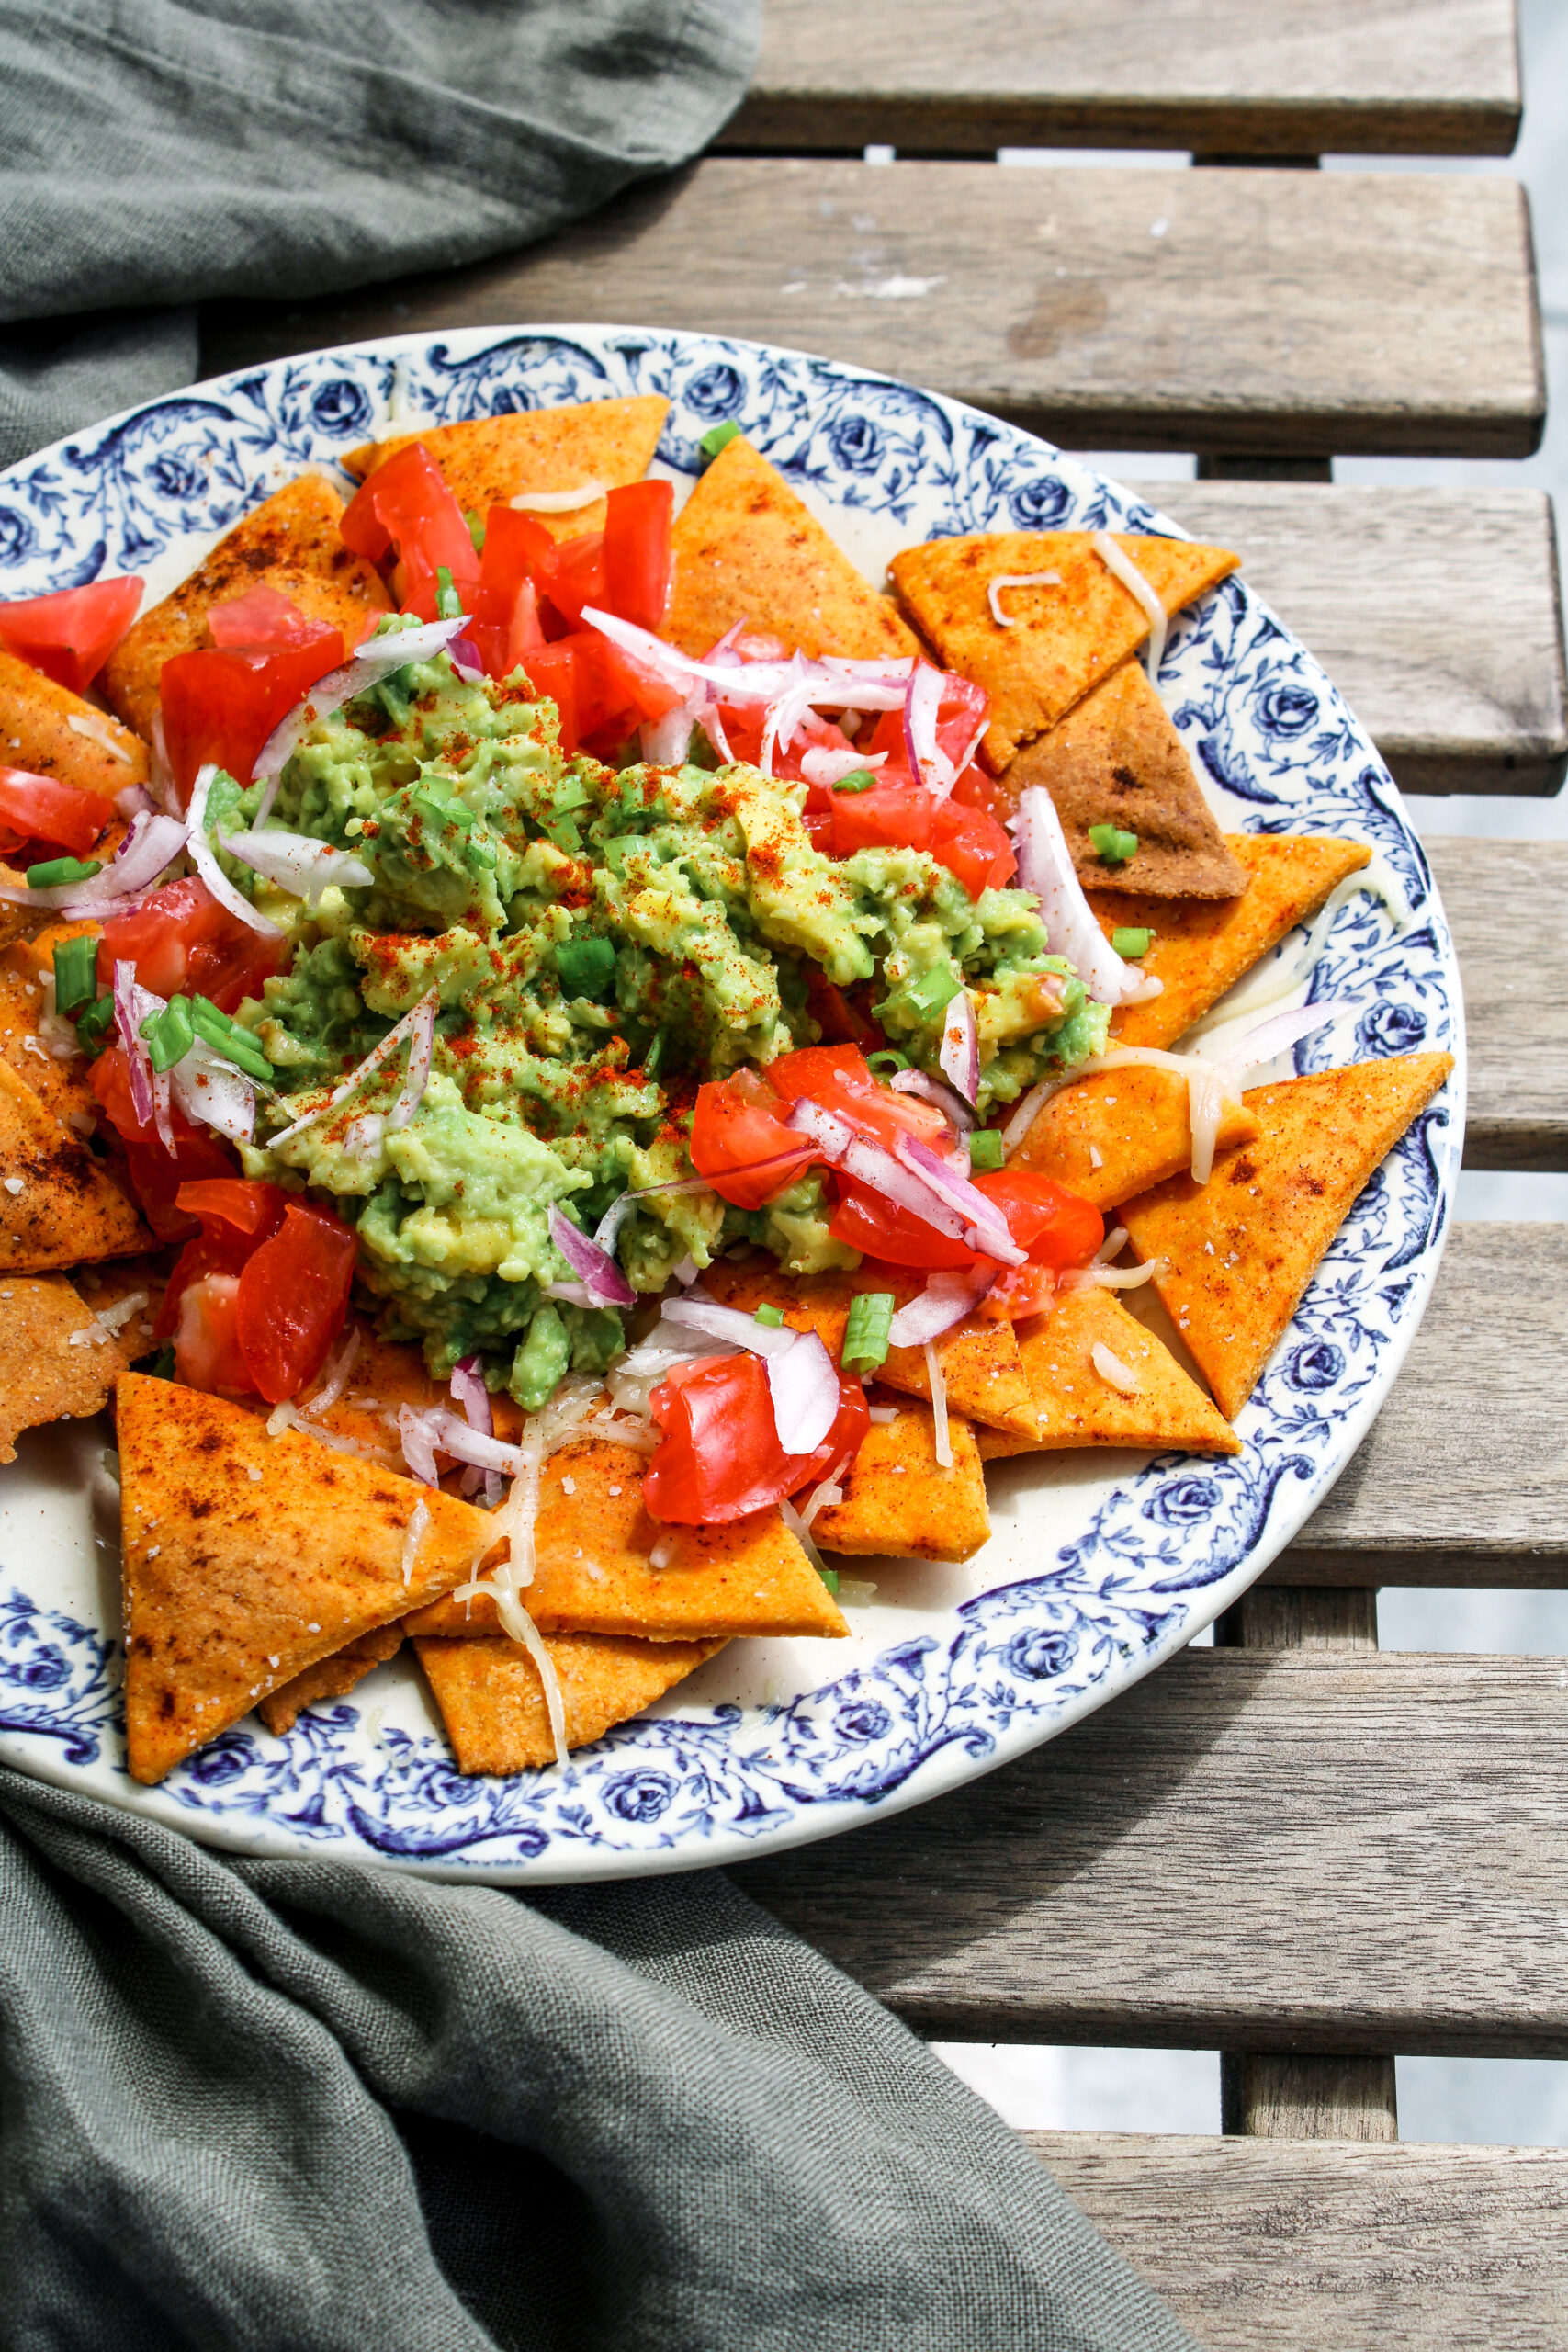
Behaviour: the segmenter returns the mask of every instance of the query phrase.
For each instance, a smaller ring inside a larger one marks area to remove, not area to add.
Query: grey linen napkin
[[[196,301],[214,296],[305,297],[477,259],[525,244],[598,206],[635,177],[671,168],[701,150],[740,100],[756,60],[761,0],[0,0],[0,467],[96,419],[194,379],[198,371]]]
[[[0,2339],[10,2352],[1192,2352],[1187,2337],[998,2120],[886,2012],[716,1872],[522,1895],[321,1861],[236,1861],[112,1808],[0,1771]]]

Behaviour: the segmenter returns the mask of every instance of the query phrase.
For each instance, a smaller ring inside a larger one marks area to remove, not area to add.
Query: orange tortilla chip
[[[50,1274],[35,1279],[17,1278],[0,1286],[0,1464],[14,1461],[18,1433],[62,1419],[87,1417],[105,1407],[128,1361],[118,1342],[81,1301],[65,1275]]]
[[[93,923],[60,923],[0,949],[0,1055],[56,1119],[82,1140],[91,1136],[96,1125],[98,1106],[88,1083],[89,1061],[80,1054],[62,1061],[50,1053],[39,1035],[39,1022],[48,1001],[44,985],[46,976],[52,978],[53,948],[58,941],[97,929]]]
[[[50,1113],[6,1059],[0,1058],[0,1275],[74,1267],[85,1261],[128,1255],[149,1247],[152,1238],[98,1159]]]
[[[332,1657],[319,1661],[258,1702],[256,1712],[268,1731],[280,1737],[289,1730],[300,1713],[322,1700],[347,1696],[375,1668],[395,1655],[403,1641],[403,1628],[396,1621],[359,1636]]]
[[[1085,531],[1036,534],[997,534],[937,540],[900,551],[888,567],[904,605],[944,664],[985,686],[992,696],[991,718],[981,746],[991,772],[1000,775],[1020,748],[1050,728],[1144,643],[1150,630],[1145,607],[1107,567]],[[1165,537],[1116,534],[1117,544],[1136,565],[1171,614],[1212,588],[1236,566],[1238,558],[1227,550]],[[993,618],[987,589],[998,578],[1047,571],[1059,573],[1058,583],[1002,591],[1006,627]]]
[[[555,1754],[540,1676],[525,1648],[509,1639],[452,1640],[420,1638],[415,1644],[462,1773],[504,1775],[553,1763]],[[603,1636],[569,1634],[547,1636],[545,1645],[560,1685],[569,1748],[589,1745],[615,1724],[637,1715],[723,1646],[720,1641],[652,1643]]]
[[[1233,899],[1246,888],[1250,876],[1228,850],[1179,735],[1139,660],[1126,660],[1051,729],[1017,753],[1000,781],[998,791],[1010,806],[1032,786],[1047,788],[1061,820],[1080,881],[1105,893],[1139,893],[1159,899]],[[1107,822],[1136,836],[1137,847],[1125,864],[1108,865],[1088,837],[1091,827]]]
[[[118,1384],[117,1429],[120,1461],[128,1760],[133,1778],[150,1783],[316,1662],[467,1578],[494,1539],[490,1517],[456,1498],[346,1456],[290,1430],[273,1439],[259,1417],[227,1400],[132,1372]]]
[[[1155,1067],[1134,1066],[1089,1075],[1071,1082],[1047,1100],[1007,1164],[1043,1174],[1105,1211],[1190,1166],[1191,1148],[1188,1084],[1179,1074]],[[1257,1117],[1239,1103],[1224,1103],[1216,1148],[1249,1141],[1258,1132]]]
[[[838,1606],[776,1510],[707,1527],[680,1527],[654,1521],[642,1506],[643,1456],[626,1448],[584,1437],[552,1453],[544,1465],[536,1541],[536,1568],[525,1604],[540,1631],[586,1633],[660,1641],[739,1635],[842,1635],[849,1630]],[[493,1602],[480,1596],[472,1604],[444,1599],[408,1619],[409,1633],[458,1638],[500,1631]]]
[[[944,1561],[967,1560],[988,1538],[990,1528],[981,1458],[970,1422],[956,1414],[948,1415],[952,1467],[944,1467],[936,1459],[934,1417],[927,1405],[901,1403],[893,1422],[874,1422],[856,1457],[840,1481],[844,1498],[840,1503],[825,1505],[812,1520],[811,1534],[821,1548],[837,1554],[914,1556]]]
[[[484,517],[489,508],[527,492],[570,492],[597,481],[608,489],[641,481],[655,455],[670,403],[663,396],[645,395],[515,413],[422,429],[356,448],[342,460],[349,472],[362,480],[402,448],[418,440],[427,447],[463,510]],[[536,517],[557,539],[604,530],[606,509],[603,499],[563,514],[538,513]]]
[[[1313,1274],[1371,1174],[1442,1085],[1454,1065],[1451,1055],[1428,1053],[1373,1061],[1254,1090],[1244,1098],[1261,1123],[1258,1138],[1216,1159],[1210,1182],[1199,1188],[1188,1177],[1174,1179],[1123,1207],[1124,1220],[1140,1257],[1163,1257],[1168,1271],[1156,1277],[1157,1291],[1225,1416],[1237,1415],[1286,1329]]]
[[[1108,938],[1122,925],[1147,926],[1156,934],[1141,967],[1163,982],[1162,993],[1145,1003],[1118,1007],[1111,1015],[1111,1036],[1114,1045],[1164,1047],[1175,1042],[1295,926],[1312,918],[1339,882],[1369,863],[1371,852],[1362,843],[1329,838],[1259,835],[1225,835],[1225,843],[1251,877],[1242,896],[1229,900],[1174,902],[1154,898],[1136,899],[1099,890],[1089,893],[1089,902]]]
[[[1021,1351],[1039,1413],[1042,1433],[1038,1441],[1025,1441],[998,1432],[978,1432],[982,1461],[1030,1452],[1089,1446],[1236,1453],[1241,1442],[1205,1395],[1183,1372],[1167,1348],[1105,1288],[1088,1284],[1061,1292],[1050,1314],[1020,1327]],[[1102,1345],[1136,1381],[1136,1388],[1124,1392],[1096,1365],[1092,1351]]]
[[[0,742],[4,747],[4,763],[52,778],[111,799],[130,785],[146,785],[149,772],[148,749],[142,740],[117,719],[0,647]]]
[[[305,474],[285,486],[251,512],[174,591],[138,620],[106,664],[101,682],[109,704],[138,734],[149,739],[157,710],[161,671],[164,661],[210,644],[206,618],[210,605],[231,600],[252,587],[265,583],[289,597],[305,615],[340,628],[351,650],[375,614],[390,608],[389,597],[375,569],[343,545],[339,526],[344,504],[331,484],[318,474]]]
[[[905,658],[919,649],[890,601],[872,587],[774,467],[742,436],[733,439],[709,465],[673,526],[674,584],[662,635],[690,654],[701,656],[737,621],[774,636],[811,657],[828,653],[857,659]]]
[[[107,1261],[80,1268],[72,1278],[73,1287],[85,1306],[114,1330],[130,1364],[155,1351],[154,1331],[175,1253],[171,1252]]]

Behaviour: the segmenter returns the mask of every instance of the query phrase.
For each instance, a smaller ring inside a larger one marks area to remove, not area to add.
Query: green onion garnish
[[[1101,861],[1111,865],[1120,865],[1128,862],[1138,849],[1138,836],[1108,822],[1090,826],[1088,830],[1088,839]]]
[[[197,1035],[215,1050],[229,1058],[249,1077],[265,1084],[275,1076],[272,1064],[254,1037],[206,998],[198,995],[191,1000],[191,1021]]]
[[[568,939],[557,951],[557,971],[564,996],[595,999],[604,994],[615,978],[615,954],[611,941],[594,934]]]
[[[141,1024],[140,1035],[148,1044],[154,1071],[163,1075],[177,1065],[190,1050],[196,1036],[189,1001],[177,994],[159,1012],[146,1017]]]
[[[662,1066],[665,1056],[667,1041],[667,1031],[661,1026],[656,1032],[645,1056],[641,1073],[649,1080],[656,1080]]]
[[[971,1169],[990,1171],[998,1170],[1005,1164],[1005,1153],[1002,1136],[999,1131],[978,1129],[969,1136],[969,1153]]]
[[[96,859],[82,861],[70,855],[35,864],[28,868],[26,877],[28,888],[39,890],[70,886],[89,880],[102,871],[103,861]]]
[[[895,1309],[895,1296],[889,1293],[860,1293],[852,1299],[841,1353],[841,1364],[845,1371],[868,1371],[884,1363],[888,1351],[890,1328]]]
[[[852,772],[840,780],[831,787],[835,792],[854,795],[863,793],[874,787],[877,780],[875,775],[871,770],[860,769]]]
[[[934,967],[909,983],[906,990],[907,997],[920,1012],[932,1018],[940,1015],[963,988],[962,978],[949,968]]]
[[[94,1002],[96,995],[96,964],[98,941],[96,935],[81,935],[58,943],[53,951],[56,1012],[67,1016]]]
[[[1147,954],[1153,934],[1147,927],[1126,926],[1116,929],[1113,933],[1111,943],[1113,950],[1118,956],[1130,960],[1136,960]]]
[[[784,1318],[782,1310],[773,1303],[764,1302],[755,1309],[754,1321],[770,1328],[782,1328]]]
[[[900,1050],[890,1048],[884,1048],[874,1052],[867,1057],[868,1067],[874,1071],[883,1068],[895,1072],[909,1067],[908,1058]]]
[[[464,516],[476,552],[482,555],[486,535],[486,522],[476,511],[465,510]]]
[[[836,1598],[840,1589],[840,1572],[824,1565],[819,1570],[822,1581],[827,1590]]]
[[[116,1028],[116,1009],[112,992],[106,991],[76,1017],[77,1040],[82,1050],[90,1059],[105,1049]]]
[[[459,617],[462,612],[461,599],[455,586],[449,567],[441,566],[437,568],[437,618],[449,619]]]
[[[734,421],[728,421],[714,427],[698,441],[698,448],[705,458],[710,461],[717,457],[729,443],[739,435],[741,428]]]

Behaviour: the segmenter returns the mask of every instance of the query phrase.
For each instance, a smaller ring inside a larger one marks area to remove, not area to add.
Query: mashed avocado
[[[698,1085],[818,1039],[807,1000],[818,977],[865,993],[888,1042],[918,1067],[936,1070],[945,1007],[960,987],[973,991],[982,1045],[981,1112],[1103,1046],[1108,1015],[1048,946],[1032,898],[1004,889],[973,901],[945,866],[913,850],[869,850],[837,864],[817,851],[800,822],[801,786],[773,784],[748,766],[615,769],[560,752],[556,709],[523,676],[466,683],[445,655],[408,665],[315,727],[287,765],[271,820],[355,854],[375,876],[368,888],[327,890],[315,912],[296,915],[291,963],[243,1013],[276,1069],[280,1094],[264,1105],[246,1171],[321,1190],[358,1230],[361,1276],[390,1336],[420,1339],[435,1374],[476,1350],[526,1409],[540,1406],[567,1368],[601,1372],[624,1342],[619,1315],[547,1295],[573,1275],[548,1235],[552,1204],[590,1230],[622,1192],[691,1175],[684,1144]],[[654,1195],[621,1226],[617,1255],[635,1289],[655,1293],[688,1255],[701,1267],[737,1239],[762,1245],[796,1272],[858,1262],[829,1237],[824,1180],[814,1171],[764,1210],[744,1214],[705,1191]],[[384,1123],[405,1075],[400,1054],[303,1131],[272,1148],[267,1138],[327,1102],[331,1091],[433,987],[440,995],[431,1080],[406,1125]],[[211,798],[226,831],[246,821],[258,796],[221,779]]]

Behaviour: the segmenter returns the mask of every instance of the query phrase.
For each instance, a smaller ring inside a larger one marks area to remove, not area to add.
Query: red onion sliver
[[[439,1474],[435,1455],[435,1433],[443,1414],[435,1408],[422,1410],[404,1403],[399,1409],[398,1419],[400,1442],[405,1463],[416,1477],[431,1485],[437,1484]]]
[[[806,1455],[815,1453],[830,1432],[840,1407],[839,1376],[821,1338],[814,1332],[791,1332],[786,1349],[767,1354],[766,1370],[777,1437],[785,1453]]]
[[[165,1001],[137,986],[134,962],[118,961],[114,967],[113,993],[118,1032],[126,1054],[132,1105],[139,1122],[144,1126],[154,1122],[154,1075],[149,1051],[140,1034],[141,1021],[151,1013],[164,1011]]]
[[[388,1034],[352,1072],[333,1091],[325,1103],[296,1119],[292,1124],[266,1140],[266,1149],[273,1150],[321,1120],[398,1051],[400,1046],[427,1023],[432,1030],[439,1001],[438,990],[433,988]],[[408,1091],[407,1085],[397,1099],[400,1105]],[[413,1052],[411,1047],[411,1080]],[[412,1107],[406,1116],[412,1116]]]
[[[470,616],[461,615],[406,630],[365,639],[352,660],[317,680],[267,739],[252,770],[254,781],[277,777],[310,728],[389,673],[412,662],[427,660],[451,645],[468,625]],[[264,821],[264,813],[258,810],[257,824]]]
[[[935,797],[945,797],[952,790],[956,773],[938,744],[936,728],[942,689],[942,674],[927,663],[916,662],[908,676],[904,703],[904,728],[906,745],[912,773]]]
[[[186,844],[187,823],[177,818],[143,812],[137,815],[111,860],[98,874],[83,882],[38,890],[11,887],[0,888],[0,899],[36,910],[51,910],[75,916],[108,915],[121,910],[142,894]]]
[[[251,1080],[198,1036],[167,1075],[175,1103],[190,1122],[204,1124],[233,1143],[249,1143],[254,1137],[256,1110],[256,1091]]]
[[[964,1099],[953,1087],[918,1069],[907,1069],[894,1074],[889,1082],[891,1091],[917,1096],[931,1102],[961,1132],[966,1134],[976,1125],[976,1117],[971,1102]]]
[[[799,761],[802,774],[809,785],[832,787],[848,775],[863,772],[874,773],[885,765],[889,755],[886,752],[866,755],[852,750],[838,751],[818,746],[807,750]]]
[[[972,1220],[959,1213],[914,1169],[884,1147],[858,1134],[844,1122],[805,1096],[794,1104],[786,1124],[814,1140],[826,1160],[910,1212],[938,1232],[972,1244]]]
[[[635,1304],[637,1295],[614,1259],[569,1218],[557,1203],[550,1205],[548,1223],[551,1241],[582,1281],[592,1305],[626,1307]]]
[[[998,1279],[995,1264],[986,1264],[970,1271],[938,1272],[930,1277],[923,1291],[897,1311],[888,1329],[891,1346],[923,1346],[965,1318]]]
[[[258,912],[222,872],[206,832],[207,808],[210,787],[219,771],[214,763],[207,763],[197,772],[187,809],[188,833],[185,846],[194,866],[212,897],[232,915],[265,937],[276,939],[283,935],[281,927]]]
[[[1272,1015],[1248,1030],[1215,1058],[1229,1074],[1237,1079],[1252,1069],[1265,1065],[1316,1030],[1342,1015],[1365,1010],[1365,999],[1328,999]]]
[[[231,838],[219,831],[214,837],[220,849],[314,908],[326,887],[364,888],[374,884],[374,873],[360,858],[326,843],[280,828],[245,831]]]
[[[752,1316],[711,1301],[685,1298],[665,1302],[660,1323],[672,1325],[682,1331],[692,1330],[731,1346],[767,1357],[783,1356],[799,1335],[788,1327],[761,1324]]]
[[[435,1020],[438,1008],[438,991],[432,988],[408,1015],[409,1056],[404,1082],[385,1118],[388,1129],[396,1131],[407,1125],[416,1112],[428,1085],[432,1063]]]
[[[967,1221],[964,1238],[987,1256],[1008,1265],[1020,1266],[1027,1262],[1027,1253],[1014,1243],[1004,1218],[995,1204],[964,1178],[959,1177],[934,1151],[913,1136],[900,1136],[895,1148],[897,1157],[924,1179],[937,1197]]]
[[[950,1001],[943,1015],[943,1035],[938,1060],[943,1072],[958,1093],[972,1106],[976,1102],[979,1084],[979,1057],[977,1028],[973,1000],[967,989],[963,989]]]
[[[1019,861],[1018,886],[1036,895],[1053,952],[1068,958],[1092,999],[1115,1006],[1142,986],[1143,974],[1134,974],[1107,941],[1090,908],[1077,876],[1055,804],[1044,786],[1031,786],[1021,795],[1017,813],[1011,823]]]
[[[451,1394],[463,1408],[469,1425],[486,1437],[493,1435],[493,1414],[489,1392],[483,1378],[480,1357],[476,1353],[461,1359],[454,1365],[450,1381]]]

